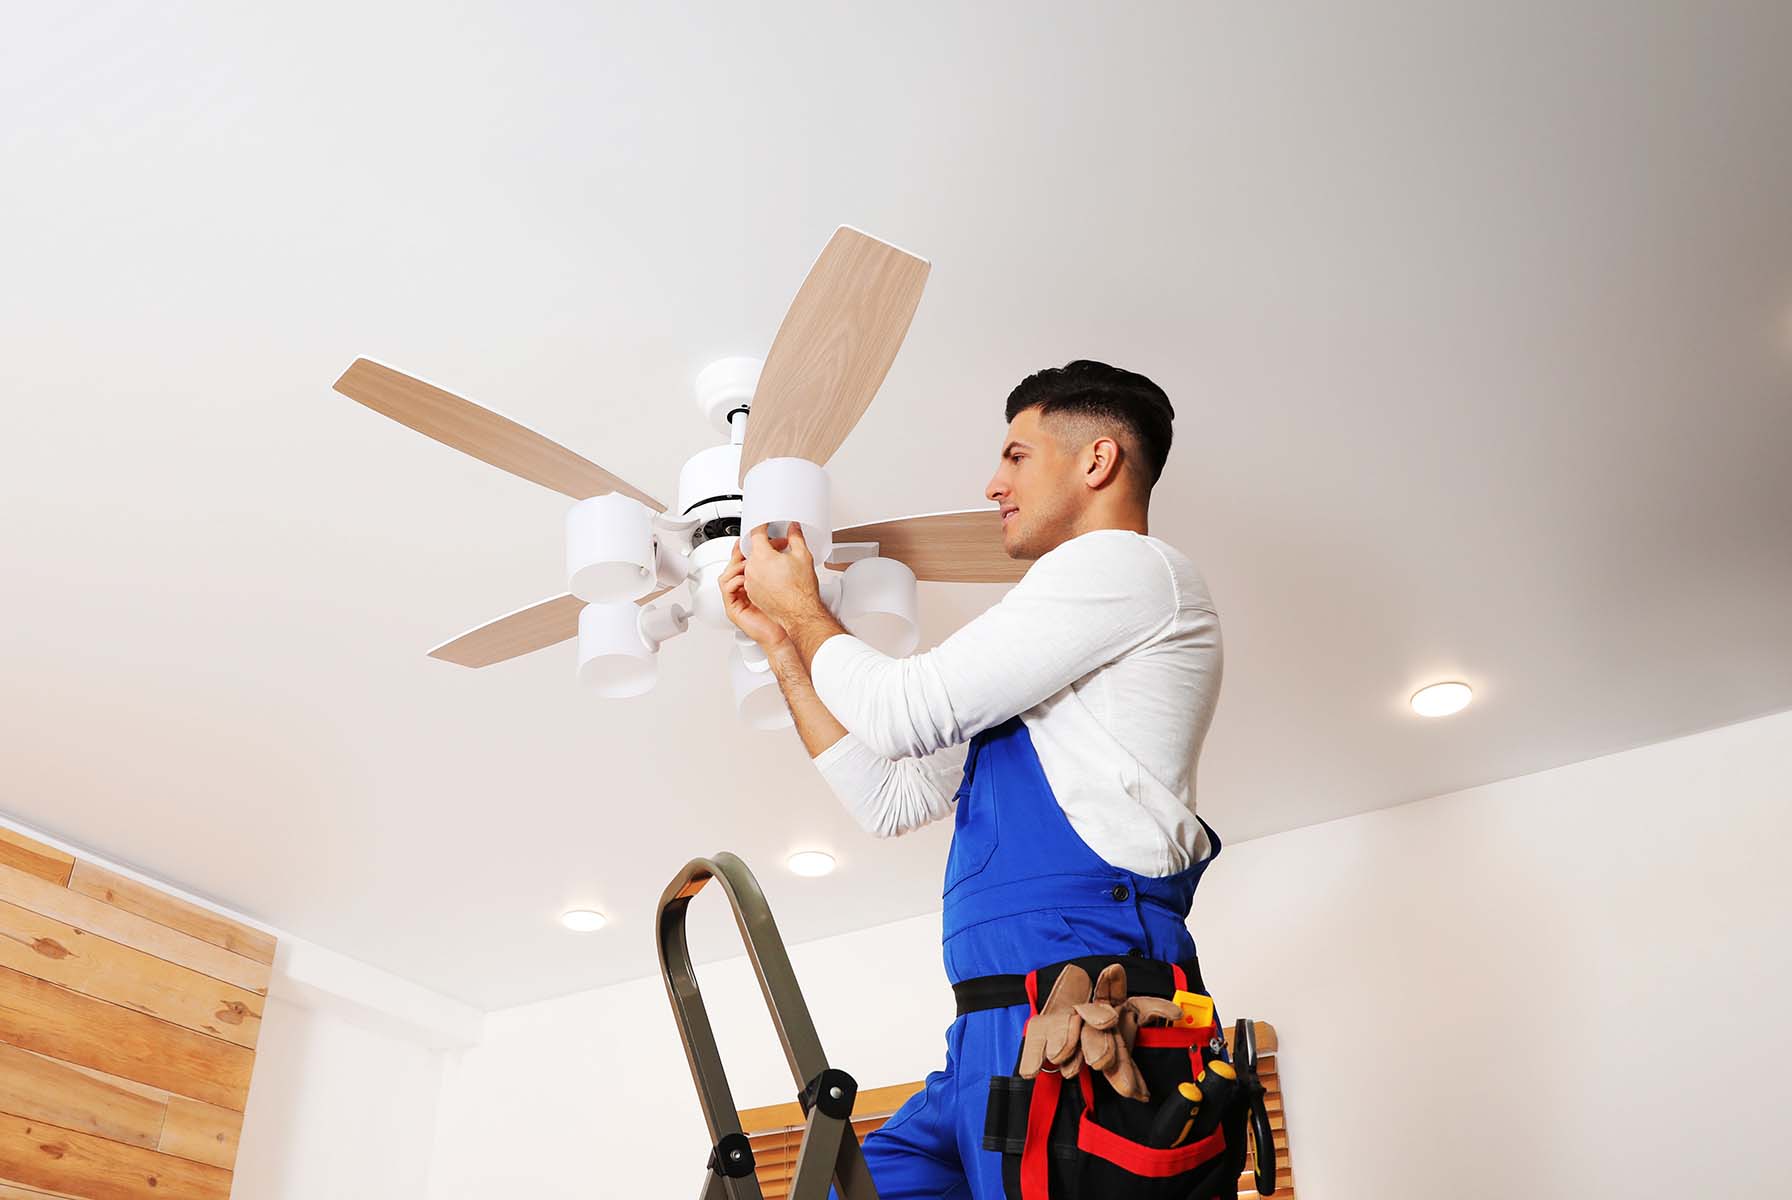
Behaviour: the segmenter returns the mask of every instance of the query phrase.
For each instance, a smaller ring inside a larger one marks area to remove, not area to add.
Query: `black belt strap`
[[[1053,964],[1037,970],[1037,993],[1041,1003],[1048,996],[1062,970],[1072,964],[1082,967],[1094,979],[1110,964],[1120,963],[1126,966],[1128,994],[1170,998],[1176,990],[1172,965],[1167,962],[1130,955],[1116,956],[1090,956]],[[1028,1004],[1025,974],[1006,974],[971,978],[953,985],[958,1017],[974,1012]],[[1206,990],[1197,960],[1183,964],[1189,991],[1205,994]]]

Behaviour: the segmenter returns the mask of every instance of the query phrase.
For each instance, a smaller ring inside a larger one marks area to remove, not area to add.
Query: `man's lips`
[[[1009,520],[1017,514],[1018,510],[1017,508],[1002,509],[1001,516],[1001,521],[1004,526],[1009,522]]]

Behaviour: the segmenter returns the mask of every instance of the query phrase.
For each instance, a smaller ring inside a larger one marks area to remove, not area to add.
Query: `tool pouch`
[[[1235,1063],[1241,1084],[1213,1132],[1200,1140],[1166,1149],[1145,1144],[1159,1104],[1177,1095],[1178,1085],[1196,1080],[1207,1062],[1229,1059],[1218,1021],[1202,1028],[1150,1026],[1140,1029],[1132,1053],[1153,1100],[1144,1102],[1118,1096],[1099,1072],[1085,1067],[1069,1080],[1049,1069],[1029,1080],[1017,1074],[991,1078],[983,1145],[1002,1154],[1005,1195],[1011,1200],[1207,1200],[1236,1197],[1239,1177],[1246,1160],[1246,1127],[1253,1105],[1260,1106],[1262,1090],[1251,1064]],[[1037,991],[1028,983],[1037,1013]],[[1180,969],[1175,969],[1179,989],[1184,986]]]

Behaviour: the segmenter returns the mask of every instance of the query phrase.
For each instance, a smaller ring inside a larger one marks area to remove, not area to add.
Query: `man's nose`
[[[988,500],[999,503],[1006,492],[999,474],[992,478],[986,487],[985,495]]]

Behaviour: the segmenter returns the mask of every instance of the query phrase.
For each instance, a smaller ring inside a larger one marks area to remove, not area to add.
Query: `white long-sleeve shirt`
[[[1109,864],[1149,877],[1171,875],[1212,853],[1194,813],[1196,763],[1217,702],[1223,670],[1219,622],[1205,582],[1185,555],[1157,538],[1122,530],[1099,530],[1075,537],[1040,557],[1002,600],[926,654],[890,659],[851,635],[830,637],[817,652],[810,671],[818,697],[849,732],[813,760],[831,787],[864,828],[881,836],[896,836],[950,814],[970,736],[1018,714],[1024,721],[1052,791],[1077,834]]]

